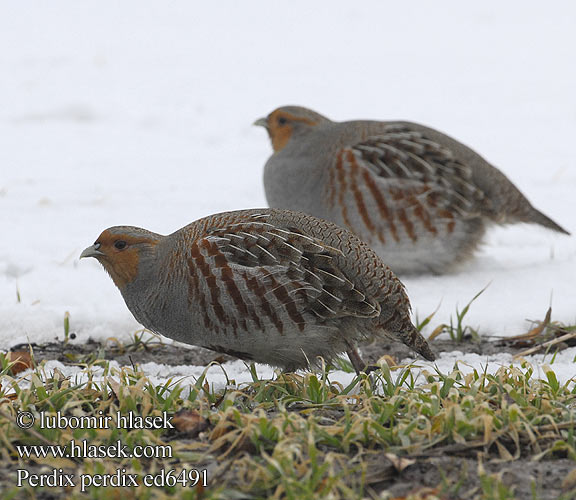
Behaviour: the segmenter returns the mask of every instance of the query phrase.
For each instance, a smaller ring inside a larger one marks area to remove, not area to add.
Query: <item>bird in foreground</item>
[[[427,342],[410,321],[410,304],[403,285],[372,249],[351,233],[331,223],[302,213],[272,209],[253,209],[216,214],[199,220],[167,236],[130,226],[114,226],[103,231],[94,244],[85,249],[79,257],[95,257],[110,275],[135,318],[149,330],[181,342],[199,346],[246,360],[268,364],[292,371],[315,364],[319,355],[328,361],[346,350],[357,373],[366,368],[357,350],[357,342],[382,336],[403,342],[428,360],[436,359]]]
[[[267,129],[274,152],[264,167],[264,186],[270,207],[302,211],[333,222],[352,231],[374,249],[396,273],[444,273],[471,257],[481,241],[486,229],[490,224],[535,223],[564,234],[568,232],[535,208],[504,174],[471,149],[441,132],[415,123],[395,121],[359,121],[335,122],[309,109],[287,105],[254,122]]]

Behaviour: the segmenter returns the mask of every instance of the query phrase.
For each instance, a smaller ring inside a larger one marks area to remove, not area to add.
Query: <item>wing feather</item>
[[[238,287],[245,295],[265,288],[267,297],[283,307],[296,306],[298,314],[311,313],[323,321],[347,316],[366,317],[377,317],[380,313],[380,306],[377,300],[371,298],[348,276],[338,267],[338,258],[343,252],[295,228],[281,227],[267,223],[260,218],[208,229],[203,238],[212,249],[213,258],[225,259],[235,281],[243,285]],[[246,302],[254,301],[246,296]]]
[[[423,133],[413,130],[407,125],[389,125],[382,134],[376,135],[354,145],[343,148],[339,153],[338,165],[351,163],[351,153],[356,166],[371,172],[376,184],[386,197],[391,192],[395,194],[394,203],[389,209],[398,211],[413,208],[414,197],[421,201],[426,201],[431,210],[437,207],[445,210],[436,211],[435,216],[440,217],[454,211],[462,217],[477,217],[481,211],[486,211],[489,202],[484,193],[474,182],[471,168],[459,161],[451,150],[427,138]]]

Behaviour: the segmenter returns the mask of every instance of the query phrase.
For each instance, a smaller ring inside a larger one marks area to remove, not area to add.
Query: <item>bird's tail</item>
[[[524,198],[517,208],[509,214],[500,222],[507,223],[523,222],[526,223],[534,223],[563,234],[570,235],[570,233],[546,215],[535,208]]]
[[[425,338],[420,333],[411,323],[407,328],[402,329],[402,331],[394,334],[398,339],[429,361],[434,361],[436,357]]]
[[[539,224],[545,227],[558,232],[568,235],[570,235],[570,233],[543,213],[532,207],[532,209],[528,215],[524,220],[526,222],[530,222]]]

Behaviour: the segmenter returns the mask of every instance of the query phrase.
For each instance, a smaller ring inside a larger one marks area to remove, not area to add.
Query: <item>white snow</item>
[[[126,339],[139,328],[108,276],[94,260],[78,262],[78,256],[108,225],[131,224],[167,234],[204,215],[225,210],[266,206],[261,179],[263,165],[272,150],[263,130],[250,124],[282,104],[305,105],[335,119],[406,119],[431,125],[469,144],[506,173],[540,210],[576,234],[576,175],[574,145],[576,134],[576,66],[574,62],[576,4],[558,1],[553,9],[535,1],[440,2],[347,2],[343,1],[163,2],[140,1],[78,3],[70,0],[53,4],[44,2],[4,3],[0,8],[0,231],[0,349],[22,342],[41,342],[63,337],[63,315],[68,311],[77,342],[112,337]],[[473,305],[465,321],[485,335],[514,335],[524,332],[552,306],[552,320],[576,324],[576,238],[558,235],[535,226],[521,225],[492,229],[475,261],[456,273],[441,277],[413,277],[404,279],[416,313],[421,320],[441,305],[431,325],[447,321],[488,283],[488,287]],[[437,365],[449,371],[457,358],[477,366],[511,363],[506,355],[494,359],[444,352]],[[576,374],[572,348],[556,358],[553,367],[565,380]],[[228,375],[238,381],[250,379],[242,362],[227,365]],[[537,365],[550,361],[534,355],[529,361]],[[202,373],[200,368],[190,367],[189,374]],[[145,364],[152,375],[159,369]]]

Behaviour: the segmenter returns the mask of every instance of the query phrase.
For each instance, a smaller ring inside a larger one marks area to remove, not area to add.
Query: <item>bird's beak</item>
[[[260,118],[253,123],[254,126],[261,126],[267,129],[268,129],[268,121],[266,117],[262,117],[264,118]]]
[[[96,257],[104,255],[104,253],[99,250],[100,245],[101,244],[97,243],[93,245],[88,247],[81,253],[80,258],[92,257]]]

